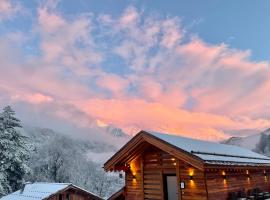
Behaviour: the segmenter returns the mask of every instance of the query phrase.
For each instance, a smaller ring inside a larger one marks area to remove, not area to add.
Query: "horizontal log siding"
[[[163,175],[166,174],[176,174],[176,160],[174,157],[167,153],[155,148],[149,148],[144,154],[143,159],[144,185],[143,183],[144,191],[144,199],[149,200],[160,200],[164,199],[163,179]]]
[[[204,172],[196,169],[189,165],[180,161],[180,180],[185,183],[185,189],[182,189],[182,200],[207,200],[207,196],[206,187],[205,183]],[[193,180],[190,180],[190,174],[193,174]]]
[[[136,182],[132,178],[132,173],[127,171],[126,176],[126,200],[137,200],[141,199],[150,200],[161,200],[165,199],[164,194],[163,177],[167,174],[176,174],[177,160],[171,155],[156,148],[152,147],[145,151],[141,157],[134,160],[132,162],[131,168],[135,168],[136,165]],[[206,200],[207,198],[205,182],[204,176],[204,172],[193,168],[189,165],[179,160],[179,173],[180,177],[177,179],[185,182],[185,189],[183,189],[181,193],[179,189],[179,200]],[[193,172],[193,181],[190,181],[190,177],[189,174],[191,169]],[[141,168],[140,163],[142,162],[141,159],[143,159],[143,171]],[[178,187],[180,187],[180,183],[178,183]],[[143,172],[143,176],[141,173],[141,170]],[[143,183],[141,182],[143,179]]]
[[[265,177],[262,169],[258,170],[249,170],[250,177],[249,179],[246,173],[246,170],[235,170],[225,171],[226,175],[226,179],[224,179],[221,172],[225,170],[220,169],[221,170],[216,170],[206,171],[207,184],[208,190],[209,200],[214,200],[216,199],[225,200],[228,198],[228,194],[231,192],[236,192],[242,189],[249,190],[257,187],[265,191],[269,191],[270,186],[270,182],[269,177],[267,178]]]
[[[142,200],[143,198],[142,183],[142,179],[141,166],[141,157],[139,157],[135,159],[130,163],[131,169],[131,171],[130,172],[126,172],[125,180],[126,192],[126,199],[129,200]],[[134,173],[135,177],[134,179],[133,175]]]

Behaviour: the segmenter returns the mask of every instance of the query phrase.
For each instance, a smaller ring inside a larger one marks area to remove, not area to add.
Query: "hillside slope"
[[[254,150],[259,142],[262,134],[270,135],[270,129],[268,129],[264,131],[259,133],[244,137],[232,137],[227,140],[222,142],[222,143],[227,144],[239,146],[245,148],[252,150]]]

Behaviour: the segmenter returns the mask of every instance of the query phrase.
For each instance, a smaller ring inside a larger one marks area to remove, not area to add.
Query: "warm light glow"
[[[136,175],[136,173],[133,173],[132,176],[133,181],[136,181],[137,180]]]
[[[246,170],[246,172],[248,183],[250,183],[250,174],[249,170]]]
[[[223,183],[226,188],[227,185],[227,180],[225,179],[223,179]]]
[[[194,174],[194,169],[190,168],[189,171],[189,176],[193,176]]]
[[[130,163],[130,171],[132,174],[132,181],[135,182],[136,182],[137,179],[136,174],[137,170],[135,162],[134,161]]]
[[[192,185],[194,185],[193,177],[194,173],[194,169],[190,168],[189,171],[189,176],[191,184]]]
[[[130,169],[133,175],[134,172],[135,174],[136,172],[136,167],[134,162],[131,162],[130,165]]]
[[[222,175],[224,180],[226,180],[226,172],[224,171],[222,171]]]
[[[193,180],[190,180],[190,185],[191,187],[195,187],[195,184]]]
[[[175,158],[170,159],[173,161],[175,161]]]

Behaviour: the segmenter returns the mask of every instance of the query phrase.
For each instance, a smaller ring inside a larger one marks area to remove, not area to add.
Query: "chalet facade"
[[[30,184],[25,184],[25,185],[22,189],[3,197],[0,200],[102,200],[102,198],[101,198],[96,195],[69,183],[28,183]]]
[[[222,200],[229,199],[229,195],[240,191],[248,193],[255,188],[264,191],[269,191],[270,187],[270,158],[236,146],[215,143],[197,140],[166,134],[151,132],[141,131],[124,146],[111,158],[103,165],[106,171],[125,171],[125,187],[108,199],[116,199],[139,200],[145,199],[160,200],[164,199],[171,200]]]

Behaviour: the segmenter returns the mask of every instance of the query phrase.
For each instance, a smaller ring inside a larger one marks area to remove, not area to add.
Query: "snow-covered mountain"
[[[259,133],[254,134],[249,136],[243,137],[232,137],[227,140],[222,142],[222,143],[227,144],[234,145],[242,147],[249,149],[254,150],[257,144],[258,144],[262,134],[270,135],[270,129],[268,129],[264,131]]]
[[[82,134],[70,134],[61,133],[52,129],[48,128],[34,127],[24,125],[22,131],[21,131],[23,135],[28,136],[32,144],[37,148],[42,145],[48,141],[53,141],[60,137],[64,137],[69,140],[70,145],[76,146],[80,152],[87,154],[89,158],[95,162],[101,163],[105,161],[119,149],[123,145],[130,139],[130,136],[125,133],[119,128],[107,125],[108,126],[96,126],[95,128],[91,127],[88,135]]]

